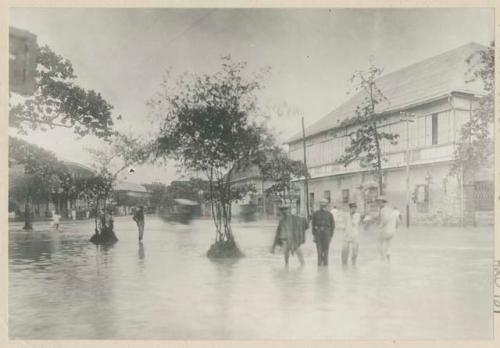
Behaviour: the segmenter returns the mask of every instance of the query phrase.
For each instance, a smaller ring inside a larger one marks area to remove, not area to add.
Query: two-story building
[[[384,193],[388,198],[389,204],[404,212],[406,204],[406,153],[408,139],[410,170],[410,191],[414,199],[410,205],[410,215],[413,221],[428,222],[457,223],[461,221],[474,222],[479,214],[493,219],[493,196],[494,192],[492,163],[487,163],[465,182],[450,174],[450,167],[462,125],[470,119],[478,97],[484,94],[482,81],[470,81],[470,65],[467,61],[476,51],[488,49],[478,44],[471,43],[382,76],[376,80],[377,86],[387,99],[376,106],[376,113],[385,116],[378,126],[380,131],[399,134],[397,146],[384,141],[381,147],[385,158],[383,178]],[[350,143],[349,133],[356,129],[356,125],[343,126],[341,122],[354,116],[356,108],[366,97],[361,91],[305,130],[307,163],[310,175],[309,186],[309,200],[311,209],[317,209],[319,201],[323,198],[330,200],[333,205],[342,206],[352,201],[357,202],[363,211],[378,196],[378,184],[358,160],[345,167],[337,161]],[[295,160],[303,160],[303,140],[300,132],[289,140],[289,156]],[[305,211],[304,185],[301,185],[301,211]],[[406,122],[401,117],[402,111],[412,115],[413,122]]]

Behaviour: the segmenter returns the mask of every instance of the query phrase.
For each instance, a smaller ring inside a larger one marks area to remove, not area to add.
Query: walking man
[[[280,207],[281,217],[277,228],[275,237],[271,252],[274,253],[275,247],[279,245],[282,245],[284,249],[284,253],[285,265],[288,266],[290,254],[296,254],[302,267],[304,264],[304,258],[300,247],[305,241],[305,231],[308,226],[307,220],[299,216],[290,214],[288,205],[284,205]]]
[[[52,224],[54,228],[58,231],[59,231],[61,217],[62,216],[57,213],[59,212],[54,211],[52,214]]]
[[[328,211],[326,209],[328,205],[328,201],[324,199],[320,201],[320,210],[316,211],[313,215],[312,220],[312,231],[316,245],[317,249],[318,257],[318,266],[324,265],[327,266],[328,264],[328,258],[330,242],[334,232],[335,226],[335,222],[332,214]]]
[[[342,264],[344,267],[348,265],[349,256],[351,256],[351,261],[353,266],[355,266],[357,258],[359,246],[359,225],[361,218],[360,214],[357,211],[357,203],[349,203],[349,213],[345,214],[345,229],[342,250]]]
[[[390,261],[390,257],[389,250],[392,239],[395,234],[396,230],[397,220],[396,215],[393,208],[388,206],[386,198],[384,196],[380,196],[377,200],[381,208],[380,211],[379,234],[378,243],[379,241],[379,251],[382,261]]]
[[[141,242],[143,238],[144,230],[145,223],[144,212],[143,206],[139,206],[137,210],[135,212],[133,216],[133,219],[136,223],[138,227],[139,235],[139,242]]]
[[[344,232],[345,228],[346,228],[345,221],[344,222],[346,213],[342,210],[339,210],[335,204],[333,208],[331,211],[330,211],[334,219],[335,223],[335,230],[340,233]]]

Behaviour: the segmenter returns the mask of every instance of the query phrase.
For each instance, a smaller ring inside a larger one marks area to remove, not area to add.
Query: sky
[[[173,72],[211,73],[219,69],[221,56],[230,54],[234,60],[247,62],[250,72],[270,67],[270,74],[259,97],[261,104],[271,106],[287,105],[292,112],[285,116],[274,115],[270,124],[283,142],[301,129],[301,117],[305,118],[306,127],[346,101],[351,87],[349,79],[353,71],[366,68],[371,60],[387,72],[394,71],[411,64],[471,42],[487,45],[494,40],[494,12],[490,9],[202,9],[123,9],[13,8],[10,12],[10,25],[36,34],[39,45],[47,44],[56,52],[72,62],[80,86],[100,92],[114,107],[114,116],[122,115],[122,121],[115,121],[116,128],[121,131],[146,137],[159,126],[150,116],[146,102],[157,92],[167,69]],[[78,138],[67,129],[56,129],[48,132],[31,131],[25,139],[54,152],[61,159],[90,165],[91,159],[85,148],[100,146],[94,137]],[[140,166],[126,179],[137,183],[160,182],[168,183],[180,177],[173,163],[164,166]],[[9,134],[19,136],[11,128]]]

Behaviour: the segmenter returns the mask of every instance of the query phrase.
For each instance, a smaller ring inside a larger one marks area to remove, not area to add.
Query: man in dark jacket
[[[144,211],[143,206],[139,206],[137,210],[135,212],[133,216],[133,219],[136,223],[138,227],[139,233],[139,241],[141,242],[143,238],[145,222],[144,215]]]
[[[283,245],[284,251],[285,265],[288,265],[290,252],[292,254],[297,254],[300,264],[304,266],[304,259],[300,247],[305,241],[305,231],[308,227],[307,220],[299,216],[290,214],[288,205],[284,205],[279,208],[281,213],[281,217],[277,228],[275,237],[271,252],[274,252],[275,247],[278,245]]]
[[[332,214],[326,209],[328,205],[328,201],[323,199],[320,203],[320,210],[314,212],[312,219],[312,231],[316,245],[317,249],[318,257],[318,266],[324,265],[327,266],[328,264],[328,260],[329,248],[331,240],[333,236],[335,225],[334,219]]]

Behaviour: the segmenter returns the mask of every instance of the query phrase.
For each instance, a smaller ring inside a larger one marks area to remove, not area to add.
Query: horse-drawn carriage
[[[199,208],[199,204],[197,202],[182,198],[178,198],[173,200],[173,204],[169,207],[160,212],[160,216],[165,220],[184,224],[189,224],[195,215]]]

